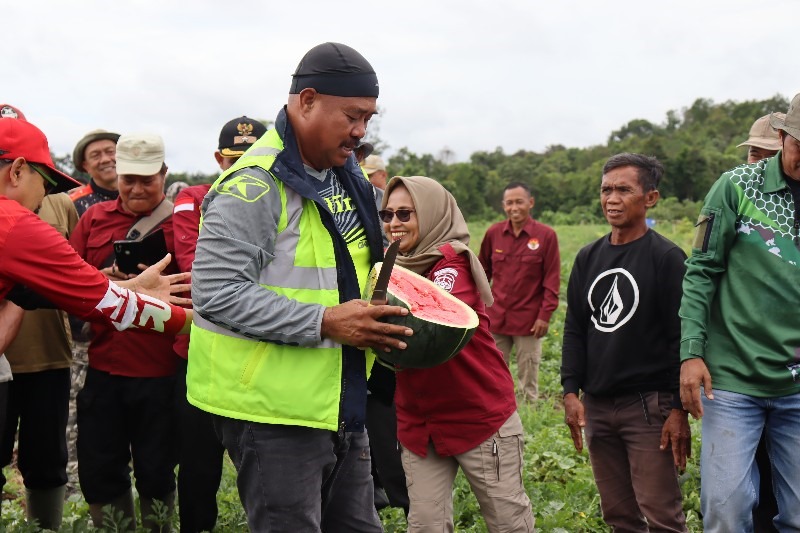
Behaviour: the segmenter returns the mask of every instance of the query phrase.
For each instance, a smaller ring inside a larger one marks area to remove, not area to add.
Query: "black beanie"
[[[358,52],[349,46],[337,43],[328,42],[316,46],[307,52],[300,62],[294,74],[289,94],[299,94],[303,89],[312,88],[322,94],[345,97],[377,97],[379,93],[379,84],[374,70],[367,60]]]

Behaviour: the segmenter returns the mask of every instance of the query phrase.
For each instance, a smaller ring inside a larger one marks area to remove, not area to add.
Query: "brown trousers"
[[[601,397],[585,394],[583,399],[586,423],[585,434],[594,476],[600,495],[603,518],[615,531],[634,532],[687,532],[682,505],[682,497],[670,447],[663,451],[659,450],[662,426],[671,410],[672,394],[653,392],[620,395],[613,397]]]

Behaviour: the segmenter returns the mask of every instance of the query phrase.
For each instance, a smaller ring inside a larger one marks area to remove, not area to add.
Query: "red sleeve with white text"
[[[183,309],[150,297],[130,291],[111,282],[96,269],[85,263],[65,239],[54,229],[14,201],[0,197],[0,299],[16,284],[22,284],[47,298],[62,309],[85,320],[96,322],[105,321],[118,330],[134,327],[173,334],[179,332],[185,323],[186,315]]]

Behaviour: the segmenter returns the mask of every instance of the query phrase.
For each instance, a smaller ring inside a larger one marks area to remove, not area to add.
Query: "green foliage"
[[[701,200],[715,180],[725,171],[746,161],[746,152],[735,146],[745,139],[754,120],[770,112],[785,110],[789,101],[780,94],[766,100],[737,102],[729,101],[717,104],[708,99],[699,99],[687,108],[667,112],[664,123],[658,124],[642,119],[633,119],[610,135],[606,144],[584,148],[570,148],[560,145],[548,146],[543,153],[522,150],[512,154],[505,154],[500,147],[491,152],[474,152],[467,163],[450,163],[446,157],[437,157],[431,154],[416,155],[403,147],[389,162],[389,175],[425,175],[438,180],[454,194],[467,220],[491,218],[502,213],[500,202],[504,186],[513,181],[523,182],[531,187],[536,198],[536,211],[542,218],[556,224],[584,224],[602,221],[597,204],[603,163],[612,155],[622,152],[636,152],[655,156],[665,165],[665,176],[660,187],[662,198],[693,202]],[[659,216],[686,216],[669,210],[663,210]]]
[[[165,189],[175,182],[184,182],[191,186],[212,183],[216,180],[219,174],[215,173],[216,174],[193,173],[169,172],[165,181]]]
[[[679,200],[675,197],[669,197],[659,201],[657,205],[648,212],[648,217],[660,221],[676,221],[684,219],[692,221],[696,220],[700,212],[702,205],[702,201]]]

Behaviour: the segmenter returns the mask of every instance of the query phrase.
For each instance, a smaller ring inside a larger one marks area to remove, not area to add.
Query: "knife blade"
[[[391,274],[398,253],[400,242],[400,238],[391,243],[386,252],[370,302],[370,305],[386,305],[388,301],[387,294],[388,286]]]

